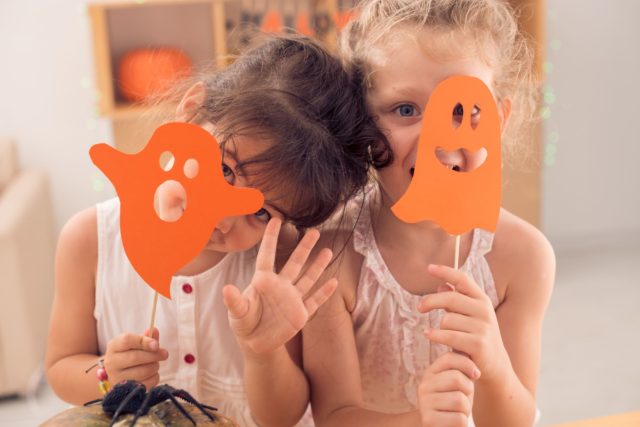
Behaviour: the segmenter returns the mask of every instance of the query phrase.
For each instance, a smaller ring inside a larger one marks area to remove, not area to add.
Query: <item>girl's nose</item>
[[[232,216],[228,217],[226,217],[219,221],[217,226],[216,227],[221,233],[225,234],[229,232],[233,227],[238,217]]]

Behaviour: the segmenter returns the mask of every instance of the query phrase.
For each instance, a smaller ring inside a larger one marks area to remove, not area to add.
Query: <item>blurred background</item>
[[[249,21],[274,31],[290,25],[332,43],[353,2],[341,1],[140,0],[93,3],[82,0],[0,0],[0,273],[0,426],[34,426],[67,407],[42,383],[41,366],[53,285],[53,255],[58,232],[73,213],[113,196],[113,188],[87,156],[90,145],[107,141],[126,151],[138,151],[155,125],[140,121],[147,108],[130,103],[137,99],[135,78],[126,89],[119,85],[119,66],[132,49],[160,44],[178,46],[188,59],[174,54],[170,61],[173,67],[196,67],[213,59],[219,67],[226,64],[224,57],[242,47],[241,25]],[[522,9],[521,22],[540,47],[537,67],[545,81],[540,126],[530,140],[535,162],[505,172],[505,205],[542,229],[553,244],[557,257],[557,282],[543,330],[543,353],[538,400],[544,426],[576,420],[640,410],[640,267],[640,137],[634,124],[640,117],[640,2],[636,0],[521,0],[511,1]]]

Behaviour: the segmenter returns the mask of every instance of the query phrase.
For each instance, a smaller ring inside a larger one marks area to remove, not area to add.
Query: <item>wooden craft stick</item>
[[[158,294],[157,290],[154,294],[151,316],[150,325],[148,332],[149,336],[151,337],[155,322],[156,311],[158,298]]]
[[[454,268],[457,270],[459,267],[459,259],[460,245],[461,235],[456,235],[455,246],[454,264]]]

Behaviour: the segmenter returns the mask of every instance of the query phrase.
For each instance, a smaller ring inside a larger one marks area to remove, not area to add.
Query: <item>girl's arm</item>
[[[303,330],[303,349],[304,369],[310,381],[312,410],[317,427],[365,426],[369,427],[384,426],[421,426],[421,415],[417,410],[402,414],[386,414],[365,409],[362,394],[359,362],[349,307],[353,300],[359,279],[362,257],[352,250],[349,243],[345,246],[344,241],[334,244],[343,250],[341,257],[333,264],[337,266],[338,289],[310,320]]]
[[[439,308],[447,311],[439,329],[428,331],[427,336],[432,341],[452,347],[456,351],[467,354],[481,371],[481,377],[476,383],[473,413],[475,423],[478,427],[501,425],[529,427],[534,423],[536,408],[535,397],[539,366],[542,319],[549,300],[554,278],[555,262],[552,249],[542,234],[523,221],[505,212],[497,231],[494,247],[488,257],[496,283],[500,283],[505,296],[496,311],[489,298],[469,276],[458,270],[443,266],[430,266],[429,273],[453,286],[455,292],[442,291],[423,297],[418,310],[425,312]]]
[[[303,345],[304,367],[311,385],[311,401],[314,418],[317,427],[370,426],[421,426],[421,419],[418,411],[404,414],[385,414],[363,409],[363,404],[359,365],[351,317],[341,293],[337,291],[309,322],[303,331]],[[339,277],[340,283],[339,291],[343,284],[343,279]]]
[[[244,352],[244,378],[247,395],[252,414],[258,425],[262,427],[275,426],[279,427],[295,425],[302,418],[309,402],[309,389],[307,380],[301,368],[300,334],[284,346],[280,347],[272,353],[266,355],[255,353],[245,347]]]
[[[506,274],[510,279],[503,302],[496,311],[496,315],[505,349],[508,355],[503,373],[493,378],[482,378],[477,382],[474,409],[474,419],[478,427],[504,425],[530,427],[534,423],[536,403],[536,391],[539,375],[542,322],[552,291],[555,274],[555,256],[549,242],[537,229],[514,217],[514,222],[506,225],[505,235],[512,244],[500,253],[509,253],[509,270]]]
[[[100,397],[95,370],[85,374],[86,369],[95,364],[99,354],[96,330],[96,322],[93,314],[95,303],[95,279],[98,253],[96,208],[91,208],[76,215],[66,224],[59,238],[55,266],[55,288],[45,364],[48,381],[58,396],[67,402],[78,405]],[[148,388],[157,385],[159,362],[169,357],[166,350],[159,348],[157,329],[151,337],[133,334],[124,334],[111,340],[108,344],[104,360],[111,384],[124,379],[132,379],[142,382]]]
[[[100,397],[97,380],[94,372],[87,374],[83,373],[87,368],[96,363],[98,351],[96,331],[96,323],[93,313],[95,302],[95,276],[97,261],[97,231],[96,209],[91,208],[76,215],[66,224],[60,235],[57,248],[55,266],[55,290],[49,332],[45,364],[47,377],[50,385],[58,396],[69,403],[78,404]]]
[[[440,357],[424,372],[417,391],[419,409],[399,414],[387,414],[364,408],[359,364],[351,314],[349,308],[354,300],[356,287],[359,280],[362,258],[348,247],[344,247],[343,258],[337,261],[339,270],[337,276],[340,284],[338,290],[318,311],[303,330],[303,345],[304,367],[311,385],[312,408],[317,427],[367,426],[434,427],[445,425],[466,426],[471,411],[475,381],[480,373],[474,363],[468,358],[450,352]]]
[[[224,302],[229,311],[228,315],[231,328],[243,352],[245,385],[253,417],[259,425],[279,427],[296,424],[303,415],[309,403],[309,390],[307,381],[300,367],[300,341],[296,337],[307,321],[334,291],[337,285],[335,279],[329,279],[316,289],[311,291],[331,259],[331,251],[323,248],[307,267],[303,268],[319,237],[317,230],[309,230],[301,240],[279,273],[274,270],[277,243],[280,227],[280,220],[272,219],[267,226],[256,260],[256,270],[250,284],[242,293],[234,286],[228,285],[223,290]]]

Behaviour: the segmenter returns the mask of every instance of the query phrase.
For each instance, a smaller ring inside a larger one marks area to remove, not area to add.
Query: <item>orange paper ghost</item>
[[[460,235],[476,227],[495,232],[501,203],[501,135],[500,122],[496,104],[491,92],[481,80],[467,76],[453,76],[439,84],[431,95],[423,119],[414,174],[413,178],[406,192],[391,209],[395,215],[405,222],[414,223],[426,220],[434,221],[451,235]],[[438,147],[449,152],[464,148],[472,153],[484,147],[487,151],[487,157],[484,163],[473,171],[459,172],[449,169],[436,158],[435,152]],[[452,122],[452,113],[458,103],[462,105],[464,113],[460,126],[456,128]],[[474,130],[471,125],[471,112],[477,105],[481,112],[479,122]]]
[[[123,154],[105,143],[91,146],[90,153],[92,160],[107,176],[113,184],[120,199],[120,215],[121,233],[124,249],[133,267],[147,284],[169,299],[171,276],[180,268],[197,256],[207,243],[219,220],[224,217],[250,214],[260,209],[264,202],[263,196],[258,190],[246,188],[236,188],[226,182],[221,169],[222,162],[217,142],[213,136],[198,126],[185,123],[170,123],[157,128],[145,149],[135,154]],[[183,186],[188,196],[186,208],[181,218],[175,222],[165,222],[159,218],[154,207],[154,197],[157,188],[166,180],[175,180]],[[170,152],[175,160],[168,172],[161,167],[160,158],[164,152]],[[194,177],[191,172],[186,177],[184,165],[187,160],[198,163],[197,172]]]

